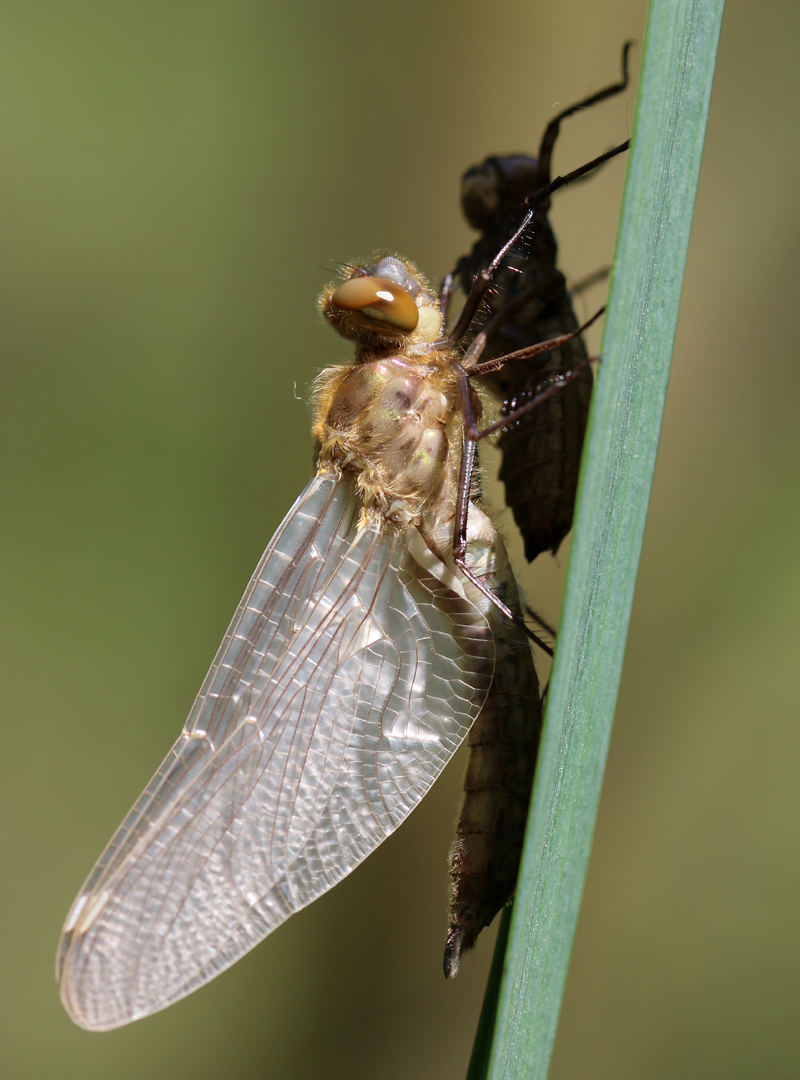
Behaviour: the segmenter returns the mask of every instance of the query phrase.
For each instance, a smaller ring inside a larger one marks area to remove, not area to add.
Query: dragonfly
[[[482,405],[472,380],[486,373],[479,336],[465,349],[461,344],[497,268],[533,218],[530,213],[476,281],[453,331],[445,333],[440,300],[413,263],[385,253],[345,269],[345,279],[328,285],[319,301],[324,318],[356,347],[352,361],[324,369],[315,384],[313,434],[319,449],[316,473],[278,527],[248,585],[179,737],[100,857],[68,913],[59,945],[56,970],[61,1000],[72,1019],[87,1030],[110,1030],[163,1009],[224,971],[287,919],[336,884],[394,831],[417,805],[469,732],[473,751],[460,831],[451,854],[453,890],[445,954],[445,973],[455,974],[462,954],[513,892],[541,721],[540,697],[522,605],[501,539],[479,502],[473,476],[476,444],[489,429],[479,429]],[[543,400],[581,373],[579,365],[542,392]],[[518,360],[554,346],[550,341],[511,354]]]
[[[527,202],[536,192],[533,227],[524,234],[524,244],[511,253],[494,279],[493,292],[487,295],[484,360],[574,331],[578,325],[572,301],[580,286],[570,290],[557,264],[557,243],[548,217],[551,191],[593,173],[604,161],[627,148],[627,142],[553,184],[551,178],[552,157],[563,120],[625,91],[630,84],[628,62],[632,42],[623,45],[620,79],[560,111],[546,126],[536,157],[521,154],[489,157],[464,173],[461,183],[461,209],[468,223],[481,234],[469,253],[461,258],[444,286],[447,300],[455,285],[468,295],[474,281],[516,229]],[[497,441],[502,457],[499,476],[505,487],[505,498],[523,538],[526,557],[529,562],[548,549],[555,555],[572,524],[582,448],[593,381],[591,366],[586,365],[577,378],[514,425],[503,429]],[[504,414],[514,412],[534,397],[548,379],[576,368],[588,355],[580,334],[559,347],[525,361],[506,365],[484,376],[487,385],[502,399]]]

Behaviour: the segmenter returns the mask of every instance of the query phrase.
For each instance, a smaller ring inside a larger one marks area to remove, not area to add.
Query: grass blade
[[[537,776],[504,964],[496,956],[469,1075],[493,1080],[544,1079],[548,1071],[595,822],[617,694],[657,450],[723,9],[723,0],[651,0],[637,104],[600,369],[589,422],[573,540]],[[491,1052],[486,1034],[494,1027]],[[496,1017],[492,1007],[500,983]]]
[[[486,1080],[488,1065],[495,1029],[499,996],[502,983],[503,967],[508,938],[512,908],[505,906],[502,912],[490,971],[471,1058],[466,1080]]]

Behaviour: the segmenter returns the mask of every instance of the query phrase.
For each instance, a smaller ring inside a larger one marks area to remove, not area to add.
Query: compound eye
[[[384,325],[405,333],[412,333],[419,323],[419,310],[410,293],[397,283],[387,278],[374,276],[362,276],[349,279],[335,290],[329,301],[330,307],[360,314],[372,322]]]

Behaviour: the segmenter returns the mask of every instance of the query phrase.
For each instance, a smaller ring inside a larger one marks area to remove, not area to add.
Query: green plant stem
[[[511,908],[506,905],[501,914],[497,937],[485,995],[477,1028],[472,1056],[466,1080],[486,1080],[490,1052],[494,1035],[503,968],[510,926]]]
[[[645,39],[639,89],[600,367],[587,434],[563,607],[528,827],[504,963],[496,956],[469,1075],[494,1080],[544,1080],[548,1071],[593,834],[618,688],[657,450],[723,10],[723,0],[651,0]],[[487,1053],[486,1034],[493,1027],[492,1049]],[[500,992],[495,1017],[490,1006]]]

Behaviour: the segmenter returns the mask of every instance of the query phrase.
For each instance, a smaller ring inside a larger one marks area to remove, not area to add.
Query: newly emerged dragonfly
[[[456,328],[444,338],[439,301],[411,263],[385,255],[326,289],[319,303],[328,322],[356,344],[355,362],[326,369],[317,381],[313,432],[320,448],[317,473],[286,516],[258,564],[178,740],[96,864],[66,918],[56,971],[62,1000],[74,1022],[90,1030],[109,1030],[162,1009],[218,975],[290,916],[333,886],[383,841],[417,805],[471,728],[472,777],[451,862],[454,880],[446,959],[448,973],[513,891],[540,725],[538,686],[517,591],[499,535],[472,495],[472,470],[480,405],[469,379],[483,373],[477,344],[465,353],[458,346],[492,274],[477,285]],[[491,838],[506,823],[512,836],[493,848]]]
[[[564,119],[624,91],[629,86],[628,59],[631,43],[625,43],[622,54],[622,78],[559,112],[547,125],[536,157],[520,154],[489,157],[462,175],[461,202],[465,220],[481,234],[470,252],[459,260],[445,292],[456,283],[465,294],[517,227],[526,204],[534,210],[533,225],[494,278],[493,292],[487,295],[488,315],[484,330],[488,340],[483,354],[484,360],[574,331],[578,325],[566,280],[557,266],[557,244],[549,219],[552,154]],[[530,562],[547,549],[555,553],[571,527],[592,383],[591,367],[584,366],[579,378],[524,417],[518,424],[503,431],[498,440],[502,461],[499,475],[505,486],[506,501],[523,536],[526,557]],[[561,346],[523,362],[511,363],[485,376],[487,384],[504,401],[504,411],[509,414],[531,399],[550,377],[568,372],[588,357],[580,336],[575,336]],[[610,155],[604,156],[564,178],[553,189],[590,173]],[[525,201],[542,192],[534,203]]]

